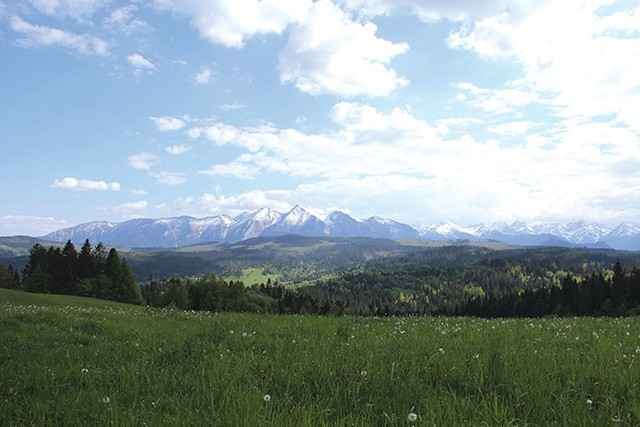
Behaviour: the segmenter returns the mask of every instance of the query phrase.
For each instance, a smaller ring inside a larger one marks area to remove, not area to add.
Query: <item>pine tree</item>
[[[612,301],[614,306],[614,310],[618,311],[618,314],[623,314],[626,310],[626,305],[629,292],[628,291],[627,280],[622,266],[619,260],[614,264],[612,283],[611,287],[612,291]]]
[[[62,272],[62,282],[60,286],[63,294],[75,295],[77,290],[78,274],[77,276],[78,266],[78,254],[70,239],[66,244],[62,251],[63,260],[63,264],[61,268]]]
[[[25,291],[32,292],[39,292],[44,293],[48,292],[50,279],[49,274],[47,250],[41,244],[35,244],[30,251],[28,260],[23,271],[23,280],[21,286]]]
[[[105,246],[100,241],[96,246],[93,251],[93,262],[94,272],[93,276],[97,277],[105,273],[107,254]]]
[[[78,255],[78,279],[92,279],[96,276],[95,259],[93,252],[92,247],[88,239],[87,238]]]

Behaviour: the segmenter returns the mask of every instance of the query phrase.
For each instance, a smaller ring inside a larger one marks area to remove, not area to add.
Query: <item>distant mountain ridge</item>
[[[607,248],[640,251],[640,226],[632,223],[624,223],[612,228],[582,221],[565,224],[544,224],[531,226],[523,222],[497,222],[490,225],[481,224],[465,227],[446,221],[439,224],[415,228],[392,220],[373,216],[361,222],[337,210],[323,219],[311,214],[298,205],[286,213],[280,213],[265,207],[251,213],[245,212],[235,218],[225,214],[202,218],[185,216],[155,219],[135,219],[118,223],[105,221],[91,222],[59,230],[41,237],[46,240],[58,242],[72,241],[81,245],[87,238],[92,242],[102,242],[107,245],[137,248],[170,248],[212,242],[235,242],[261,236],[276,236],[290,234],[307,236],[360,237],[399,239],[422,239],[452,241],[481,241],[494,240],[515,245]]]

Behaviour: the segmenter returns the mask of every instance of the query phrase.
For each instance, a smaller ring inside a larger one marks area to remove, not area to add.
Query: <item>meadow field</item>
[[[0,289],[0,425],[172,426],[177,425],[237,426],[575,426],[640,425],[640,322],[639,318],[562,318],[491,320],[429,317],[389,318],[293,316],[190,312],[150,309],[83,298],[28,294]]]

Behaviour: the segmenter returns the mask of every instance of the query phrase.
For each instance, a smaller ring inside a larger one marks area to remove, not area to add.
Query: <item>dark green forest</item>
[[[93,248],[88,239],[78,252],[73,244],[69,240],[62,248],[51,246],[47,248],[37,242],[29,252],[28,260],[22,272],[22,279],[17,272],[11,265],[0,267],[0,287],[19,289],[30,292],[85,296],[140,305],[143,302],[139,286],[133,273],[124,259],[120,257],[116,249],[112,248],[107,252],[106,248],[100,243]]]
[[[128,262],[113,248],[107,252],[102,243],[93,247],[87,240],[78,253],[70,241],[62,249],[34,244],[21,275],[10,265],[0,266],[0,286],[30,291],[88,296],[157,307],[172,307],[191,310],[264,312],[286,314],[321,314],[374,316],[439,315],[498,317],[583,316],[615,316],[640,314],[640,253],[605,250],[562,248],[491,249],[487,247],[460,245],[426,248],[410,248],[391,241],[362,240],[340,249],[348,241],[307,240],[290,237],[286,240],[263,240],[252,242],[251,246],[237,245],[216,255],[215,262],[224,265],[224,272],[260,264],[268,272],[288,271],[280,279],[249,286],[239,281],[224,281],[220,270],[210,263],[202,262],[210,270],[195,276],[171,274],[175,253],[134,257],[137,267],[144,263],[145,257],[154,267],[164,260],[165,276],[149,274],[145,280],[137,280]],[[323,277],[308,281],[306,286],[291,286],[290,277],[295,271]],[[178,253],[179,260],[199,264],[204,258],[202,253]]]

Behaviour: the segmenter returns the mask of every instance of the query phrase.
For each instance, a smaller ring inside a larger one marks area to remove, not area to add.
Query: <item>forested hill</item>
[[[385,315],[442,314],[488,316],[601,315],[640,314],[640,252],[559,248],[497,249],[466,244],[443,246],[422,246],[414,242],[361,238],[349,239],[281,236],[276,238],[261,238],[231,245],[194,247],[173,251],[127,253],[126,261],[112,248],[108,257],[104,247],[86,242],[78,253],[69,241],[62,249],[35,244],[23,269],[10,264],[0,266],[0,287],[18,288],[33,291],[95,296],[122,301],[143,302],[161,306],[172,304],[179,308],[215,310],[248,310],[284,313]],[[257,280],[250,283],[231,275],[248,269],[256,273]],[[137,269],[139,291],[130,265]]]
[[[548,248],[505,250],[498,251],[482,247],[450,246],[415,253],[374,259],[338,277],[320,281],[315,286],[303,288],[299,292],[324,303],[329,302],[348,307],[351,312],[365,314],[422,314],[426,313],[498,315],[497,311],[476,309],[483,304],[519,304],[518,296],[536,294],[540,299],[544,296],[547,306],[527,315],[569,314],[623,314],[640,304],[640,253],[603,250]],[[592,287],[587,290],[598,295],[601,300],[590,303],[590,308],[578,313],[576,307],[567,307],[566,299],[571,298],[578,301],[581,291],[587,289],[587,284]],[[560,296],[549,292],[562,289],[563,285],[576,286],[573,295],[563,295],[565,306],[560,306]],[[617,294],[614,284],[615,268],[619,260],[618,280],[625,280]],[[503,315],[518,315],[512,308],[503,311]]]

